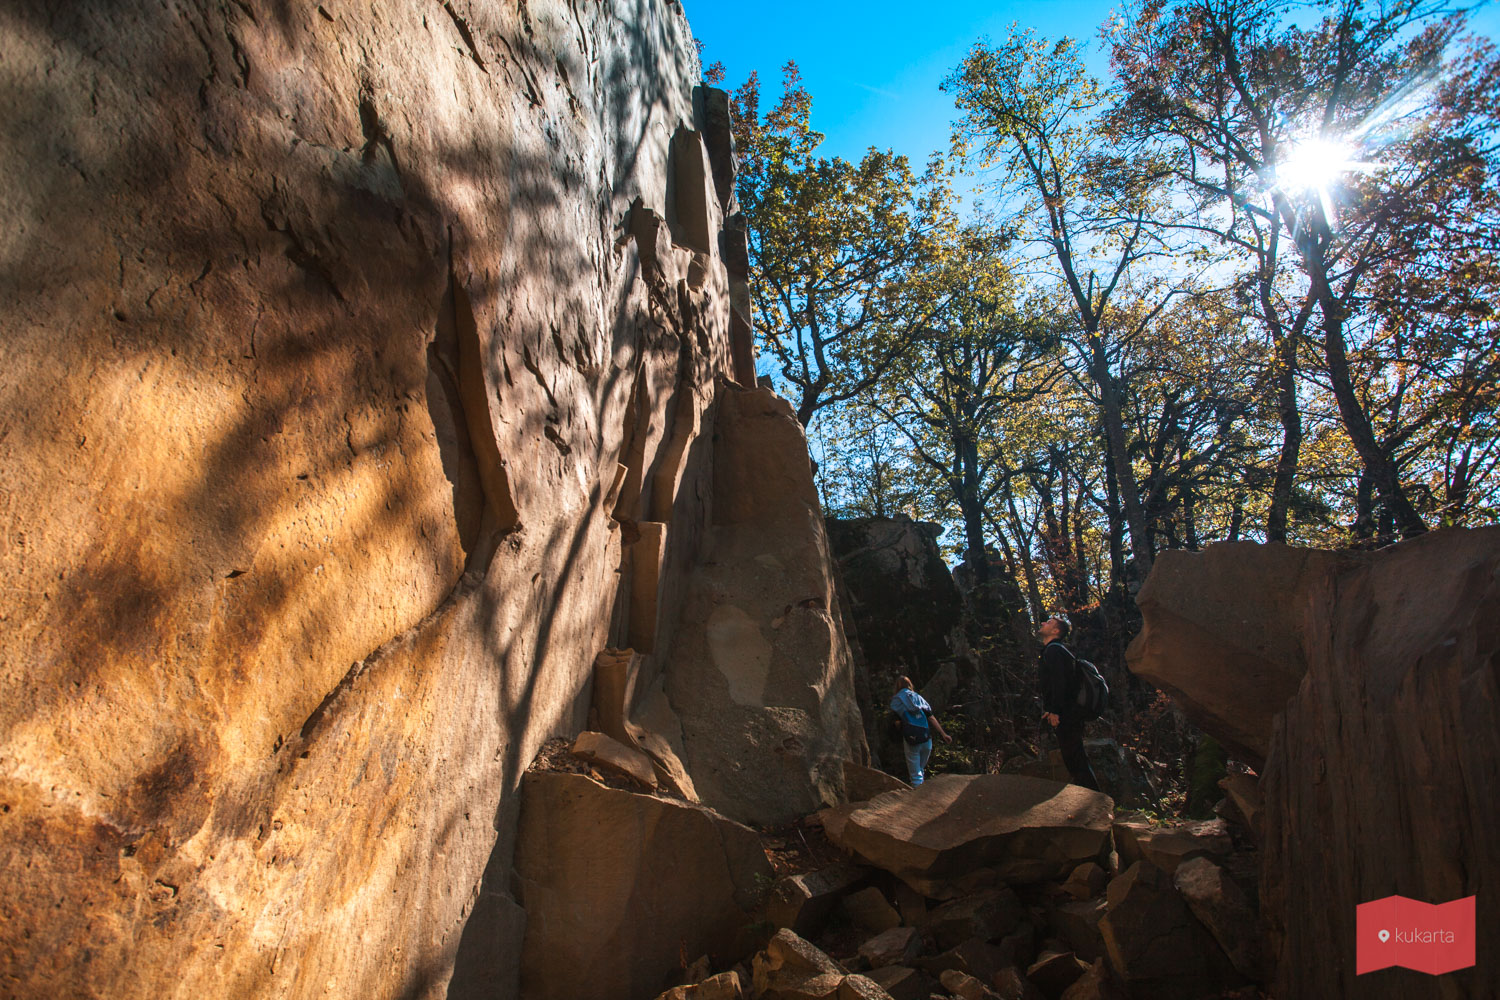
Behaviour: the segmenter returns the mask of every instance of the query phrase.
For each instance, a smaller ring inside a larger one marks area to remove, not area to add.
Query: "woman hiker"
[[[899,678],[897,691],[889,704],[900,720],[903,746],[911,784],[915,787],[922,784],[932,749],[931,732],[935,732],[947,745],[953,742],[936,718],[929,703],[914,690],[910,679],[904,675]]]

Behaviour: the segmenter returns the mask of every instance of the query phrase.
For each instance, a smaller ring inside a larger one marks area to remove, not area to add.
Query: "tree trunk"
[[[1123,520],[1116,477],[1113,463],[1106,458],[1105,464],[1107,508],[1106,512],[1111,569],[1110,592],[1124,595],[1126,590],[1125,575],[1125,562],[1123,548]]]
[[[1267,541],[1286,542],[1289,510],[1299,463],[1303,430],[1296,392],[1296,337],[1284,336],[1277,345],[1277,384],[1279,417],[1283,430],[1283,440],[1273,481],[1272,494],[1267,525]]]
[[[1148,540],[1146,518],[1140,500],[1137,483],[1127,449],[1120,398],[1116,383],[1107,367],[1099,341],[1094,336],[1094,359],[1089,372],[1100,391],[1102,416],[1110,460],[1114,470],[1130,538],[1131,553],[1135,561],[1137,582],[1144,582],[1151,568],[1153,557]]]
[[[1283,208],[1283,218],[1294,233],[1311,285],[1321,310],[1324,334],[1324,355],[1338,408],[1346,431],[1403,537],[1413,537],[1426,531],[1426,526],[1401,487],[1395,464],[1380,446],[1368,417],[1358,399],[1350,375],[1343,329],[1345,306],[1334,294],[1328,280],[1328,268],[1323,252],[1328,236],[1327,222],[1319,216],[1305,222],[1298,231],[1296,212]]]
[[[1016,507],[1014,497],[1007,487],[1006,496],[1011,521],[1017,536],[1017,547],[1020,551],[1022,566],[1025,576],[1033,623],[1041,623],[1045,611],[1040,595],[1034,563],[1023,529],[1023,524]]]

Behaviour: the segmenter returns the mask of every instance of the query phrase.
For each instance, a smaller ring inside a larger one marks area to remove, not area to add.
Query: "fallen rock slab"
[[[785,876],[774,884],[766,904],[765,918],[778,928],[788,928],[804,938],[813,935],[843,897],[870,875],[869,869],[846,862],[837,862],[816,871]]]
[[[1107,966],[1103,959],[1095,960],[1091,967],[1062,994],[1059,1000],[1126,1000],[1126,995],[1109,975]]]
[[[1261,981],[1265,978],[1262,964],[1261,935],[1256,914],[1244,894],[1221,867],[1206,858],[1199,857],[1183,862],[1174,873],[1173,883],[1191,911],[1213,936],[1240,974],[1253,981]]]
[[[850,919],[856,926],[879,933],[901,925],[901,917],[886,899],[879,889],[872,886],[858,891],[846,897],[843,901],[843,908]]]
[[[926,1000],[931,992],[932,982],[923,972],[911,967],[892,965],[873,970],[863,975],[875,983],[894,1000]]]
[[[1137,821],[1116,822],[1114,832],[1121,865],[1126,867],[1139,861],[1146,861],[1170,875],[1182,862],[1191,858],[1209,856],[1223,858],[1233,853],[1233,842],[1222,819],[1159,826]]]
[[[1044,951],[1027,970],[1026,978],[1033,983],[1047,996],[1058,996],[1075,983],[1088,968],[1088,964],[1080,959],[1072,952]]]
[[[1063,886],[1063,890],[1078,900],[1086,900],[1103,892],[1108,880],[1108,875],[1102,867],[1094,862],[1087,862],[1074,869]]]
[[[1014,891],[1008,888],[983,891],[944,903],[928,915],[925,929],[935,940],[939,948],[949,949],[967,940],[976,938],[982,941],[997,940],[1014,931],[1022,916],[1021,902]]]
[[[743,1000],[744,994],[739,977],[736,972],[730,971],[706,978],[694,984],[679,986],[660,994],[655,1000]]]
[[[654,789],[656,785],[655,772],[650,758],[640,751],[627,746],[605,734],[586,730],[578,735],[570,749],[573,755],[599,768],[629,779],[648,789]]]
[[[1107,911],[1099,923],[1109,965],[1133,994],[1164,1000],[1196,1000],[1201,996],[1244,984],[1217,943],[1190,911],[1167,874],[1147,862],[1138,862],[1111,882],[1107,891]]]
[[[749,950],[744,936],[770,870],[757,833],[698,805],[605,787],[585,776],[559,772],[530,772],[524,777],[516,857],[516,878],[528,916],[521,958],[521,990],[529,1000],[575,1000],[579,996],[653,997],[681,966],[683,954],[707,954],[721,969]]]
[[[892,873],[922,894],[935,899],[951,899],[987,885],[1035,882],[1063,877],[1082,862],[1099,859],[1108,848],[1113,806],[1108,796],[1076,786],[1017,775],[988,774],[984,775],[940,775],[910,791],[887,793],[840,816],[837,825],[825,819],[825,831],[835,844]]]
[[[977,978],[956,970],[947,970],[941,974],[940,981],[945,989],[951,994],[964,1000],[987,1000],[995,995]]]
[[[899,791],[909,789],[911,784],[883,771],[851,761],[846,760],[842,762],[845,791],[850,802],[863,802],[890,791]]]
[[[1250,832],[1258,841],[1262,834],[1262,817],[1264,809],[1264,801],[1258,777],[1240,772],[1227,774],[1218,784]]]
[[[1048,919],[1053,931],[1074,950],[1077,955],[1086,961],[1094,961],[1104,954],[1102,936],[1099,926],[1108,906],[1102,897],[1061,903],[1049,908]]]
[[[863,943],[857,953],[867,961],[873,969],[888,965],[907,964],[918,955],[921,947],[921,935],[915,928],[895,927],[879,934]]]

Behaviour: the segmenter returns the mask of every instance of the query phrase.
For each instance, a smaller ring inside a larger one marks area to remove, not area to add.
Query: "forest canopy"
[[[955,106],[951,146],[917,170],[905,157],[873,147],[857,162],[820,154],[811,96],[791,63],[774,98],[753,73],[733,90],[739,202],[747,218],[761,365],[809,429],[826,514],[843,517],[905,515],[946,525],[948,550],[983,574],[998,565],[1024,589],[1031,612],[1128,602],[1159,551],[1233,538],[1329,546],[1378,545],[1443,526],[1493,523],[1500,512],[1500,202],[1500,60],[1490,42],[1467,33],[1467,13],[1442,2],[1295,4],[1270,0],[1131,0],[1097,36],[1110,57],[1107,79],[1089,74],[1080,40],[1042,38],[1024,29],[977,42],[942,84]],[[981,204],[964,206],[959,188],[981,190]]]

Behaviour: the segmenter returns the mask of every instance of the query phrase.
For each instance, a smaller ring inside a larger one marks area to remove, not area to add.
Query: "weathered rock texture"
[[[1033,882],[1063,877],[1081,862],[1099,858],[1108,850],[1113,806],[1108,796],[1077,786],[1017,775],[941,775],[912,790],[886,793],[866,803],[830,811],[824,828],[832,842],[894,875],[931,899],[950,899],[988,884]]]
[[[660,675],[708,511],[715,376],[753,380],[745,314],[732,323],[721,244],[724,162],[710,162],[690,31],[677,4],[663,0],[323,4],[17,0],[0,10],[0,163],[6,176],[0,216],[0,460],[6,469],[0,615],[0,982],[17,997],[511,996],[523,916],[508,894],[519,776],[544,738],[583,729],[594,657],[608,644],[641,651],[633,713],[648,707],[664,746],[674,738]]]
[[[958,680],[951,660],[970,653],[964,629],[964,600],[936,545],[941,526],[899,518],[827,519],[828,538],[838,567],[844,625],[854,650],[857,666],[856,683],[868,744],[879,761],[904,777],[906,772],[899,740],[887,732],[888,704],[899,676],[909,675],[919,690],[931,683],[940,670]],[[940,713],[947,705],[936,705]]]
[[[1145,624],[1127,652],[1128,669],[1143,680],[1171,694],[1198,726],[1216,737],[1235,754],[1258,766],[1264,761],[1271,737],[1272,721],[1296,690],[1305,672],[1304,621],[1309,602],[1325,586],[1339,561],[1336,553],[1248,542],[1215,543],[1201,552],[1170,550],[1160,554],[1136,599]]]
[[[919,688],[926,683],[940,663],[966,652],[962,596],[935,542],[941,526],[899,518],[828,519],[828,534],[851,602],[845,613],[853,618],[871,669],[881,686],[874,694],[888,700],[891,694],[884,691],[895,675],[908,674]]]
[[[1157,596],[1143,606],[1151,639],[1136,648],[1138,663],[1167,674],[1180,621],[1184,643],[1198,645],[1199,669],[1174,674],[1190,713],[1201,726],[1236,709],[1221,677],[1245,647],[1243,636],[1265,635],[1263,677],[1304,675],[1267,734],[1263,773],[1261,908],[1269,926],[1274,995],[1287,998],[1351,995],[1393,999],[1432,989],[1429,976],[1396,968],[1355,979],[1355,906],[1396,893],[1436,904],[1477,893],[1478,953],[1500,953],[1500,843],[1494,835],[1500,815],[1500,528],[1438,531],[1376,552],[1304,553],[1278,546],[1214,546],[1201,556],[1180,556],[1165,564],[1178,597],[1166,605],[1154,573],[1146,588]],[[1483,964],[1443,977],[1445,995],[1476,998],[1500,995],[1500,964]],[[1265,714],[1265,695],[1244,692],[1246,716]],[[1254,579],[1276,592],[1291,590],[1295,597],[1270,597],[1251,588]],[[1215,635],[1226,654],[1214,655]]]
[[[713,517],[703,559],[691,576],[665,690],[682,718],[688,766],[701,800],[737,820],[761,824],[781,823],[844,799],[843,760],[869,757],[854,694],[852,666],[842,633],[824,528],[803,433],[789,404],[767,390],[728,386],[720,393],[714,430]]]
[[[521,993],[529,1000],[589,997],[648,1000],[670,985],[667,977],[682,970],[682,954],[707,954],[715,967],[727,966],[752,948],[751,913],[770,879],[770,868],[756,833],[696,805],[605,787],[585,776],[556,772],[536,772],[526,775],[517,850],[517,879],[529,922],[522,952]]]

